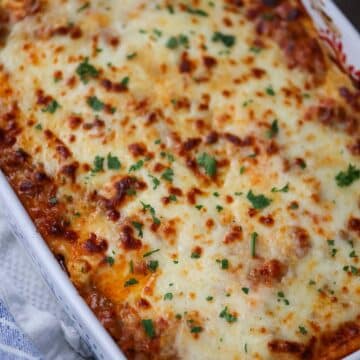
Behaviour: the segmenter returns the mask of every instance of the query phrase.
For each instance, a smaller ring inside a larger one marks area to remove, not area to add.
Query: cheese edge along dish
[[[359,348],[359,291],[357,253],[359,236],[358,179],[359,160],[358,94],[348,78],[337,69],[317,43],[310,20],[287,1],[272,7],[277,2],[222,2],[212,7],[208,2],[154,2],[144,7],[142,1],[126,1],[117,7],[113,2],[62,2],[64,9],[56,9],[53,3],[3,1],[2,28],[4,43],[1,51],[2,101],[0,164],[44,238],[88,304],[128,356],[189,357],[221,354],[230,358],[339,358]],[[334,142],[339,147],[333,155]]]

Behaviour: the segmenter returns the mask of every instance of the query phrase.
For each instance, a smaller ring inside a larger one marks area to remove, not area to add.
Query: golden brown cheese
[[[0,165],[52,251],[90,307],[129,358],[170,359],[338,359],[360,348],[360,161],[360,93],[357,86],[336,66],[318,41],[314,26],[298,0],[225,0],[221,1],[109,0],[3,0],[0,11],[0,77]]]

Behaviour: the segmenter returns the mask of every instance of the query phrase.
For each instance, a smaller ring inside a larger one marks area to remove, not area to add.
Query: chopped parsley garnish
[[[164,300],[172,300],[173,298],[173,294],[171,293],[166,293],[164,296]]]
[[[308,333],[307,329],[303,326],[299,326],[299,330],[301,334],[306,335]]]
[[[161,178],[169,182],[173,182],[174,171],[170,168],[167,168],[163,173],[161,176]]]
[[[99,111],[103,110],[104,106],[105,106],[104,103],[95,96],[90,96],[92,97],[87,98],[87,104],[95,111]]]
[[[93,165],[92,172],[95,173],[99,172],[104,170],[104,157],[96,156],[94,160]]]
[[[203,205],[199,204],[197,205],[195,205],[195,207],[197,210],[201,210],[203,207]]]
[[[87,3],[83,3],[85,4],[83,5],[76,10],[78,13],[85,10],[86,9],[90,7],[90,3],[89,2],[85,2]]]
[[[284,304],[288,306],[291,303],[288,301],[289,300],[285,298],[285,294],[281,291],[280,290],[277,294],[278,298],[277,301],[280,302],[280,301],[284,302]]]
[[[191,254],[191,258],[195,259],[199,259],[201,256],[202,255],[198,252],[192,252]]]
[[[204,168],[206,174],[212,177],[216,175],[217,169],[217,162],[215,158],[211,156],[207,153],[203,153],[197,157],[197,162],[199,166]]]
[[[240,172],[240,175],[244,174],[246,170],[245,166],[241,166],[240,169],[239,174]]]
[[[169,49],[175,49],[179,47],[179,46],[183,46],[186,48],[190,47],[189,46],[189,39],[186,35],[182,34],[180,34],[176,37],[177,36],[172,36],[167,40],[166,45]]]
[[[223,259],[219,260],[216,260],[216,263],[217,261],[220,265],[222,270],[223,269],[225,270],[229,268],[229,263],[228,259]]]
[[[139,160],[139,161],[129,167],[129,172],[137,171],[138,170],[142,168],[144,164],[144,160]]]
[[[159,265],[159,262],[156,260],[150,260],[148,264],[148,268],[153,272],[157,272],[156,271]]]
[[[107,156],[107,163],[108,169],[115,170],[119,170],[121,167],[121,163],[118,158],[119,157],[113,156],[112,156],[110,152]]]
[[[172,153],[161,152],[160,155],[163,159],[164,158],[166,157],[169,162],[171,163],[175,161],[175,159],[174,155],[170,154]]]
[[[357,255],[355,251],[356,250],[352,250],[349,254],[350,259],[351,258],[353,258],[357,257]]]
[[[200,326],[195,326],[191,328],[191,333],[199,333],[203,331],[203,328]]]
[[[220,318],[224,318],[228,323],[233,323],[237,321],[237,316],[230,313],[229,313],[227,305],[220,313],[219,316]]]
[[[207,15],[209,14],[204,11],[204,10],[196,8],[193,8],[189,6],[187,6],[186,11],[191,14],[194,15],[205,17],[209,16]]]
[[[150,251],[144,254],[143,256],[144,258],[147,257],[151,256],[151,255],[160,251],[160,249],[157,249]]]
[[[34,128],[37,130],[41,131],[43,129],[42,124],[38,123],[37,126],[36,124]]]
[[[153,322],[151,319],[144,319],[140,322],[142,322],[142,325],[145,332],[148,337],[153,338],[156,336],[154,327]]]
[[[284,187],[280,188],[273,187],[271,190],[271,192],[282,192],[287,193],[289,190],[289,183],[287,183]]]
[[[91,78],[95,78],[99,76],[99,71],[92,65],[88,62],[89,60],[87,56],[84,61],[77,66],[76,72],[79,77],[84,84],[87,84]]]
[[[224,208],[220,205],[216,205],[216,208],[217,212],[221,212],[223,209]]]
[[[354,275],[360,275],[360,270],[354,266],[352,265],[347,265],[343,267],[343,270]]]
[[[50,197],[49,202],[51,205],[56,205],[58,202],[58,200],[56,196],[52,197]]]
[[[129,84],[130,78],[127,76],[123,78],[120,83],[123,87],[123,88],[127,89]]]
[[[215,192],[214,191],[213,196],[218,197],[219,197],[219,193],[217,192]]]
[[[250,190],[247,194],[247,199],[251,202],[252,206],[256,209],[263,209],[270,205],[271,201],[272,200],[268,198],[261,194],[260,195],[256,195]]]
[[[360,169],[357,168],[351,164],[349,164],[348,168],[346,171],[342,171],[337,174],[335,178],[336,182],[339,187],[347,187],[357,180],[360,179]]]
[[[269,139],[274,138],[278,133],[279,132],[278,121],[276,118],[271,124],[270,128],[267,132],[266,134]]]
[[[138,53],[134,52],[129,54],[125,57],[129,60],[135,59],[134,58],[138,55],[136,54]]]
[[[256,243],[258,236],[259,235],[255,232],[254,231],[251,235],[250,245],[251,255],[253,257],[257,256],[256,255]]]
[[[111,266],[113,266],[115,262],[115,261],[114,257],[110,256],[107,256],[105,259],[107,263]]]
[[[179,43],[177,37],[173,36],[169,38],[166,44],[166,47],[170,49],[176,49],[179,45]]]
[[[276,94],[272,86],[268,86],[265,90],[267,95],[271,96],[275,96]]]
[[[253,46],[249,48],[249,51],[255,53],[255,54],[259,54],[263,49],[263,48],[255,46]]]
[[[225,46],[230,48],[231,47],[235,45],[236,40],[235,36],[219,32],[215,32],[212,38],[212,41],[215,42],[222,42]]]
[[[131,278],[125,282],[124,287],[127,287],[138,284],[138,280],[134,278]]]
[[[175,202],[177,201],[177,199],[176,195],[172,194],[170,194],[169,199],[170,201]]]
[[[56,111],[60,106],[60,105],[57,101],[53,99],[54,100],[51,100],[49,104],[44,108],[40,111],[45,112],[47,112],[52,114],[56,112]]]
[[[215,298],[212,296],[207,296],[206,299],[207,301],[211,301]]]
[[[139,222],[133,221],[132,220],[132,224],[134,228],[138,231],[138,236],[141,238],[143,238],[143,224]]]
[[[149,176],[152,180],[153,186],[153,190],[156,190],[160,184],[160,180],[152,175],[150,173]]]
[[[245,294],[248,294],[249,292],[249,288],[243,287],[242,290]]]
[[[159,225],[160,223],[160,219],[156,217],[156,212],[154,208],[149,204],[145,204],[145,203],[141,201],[142,207],[143,205],[143,210],[145,211],[149,210],[151,216],[154,223],[155,224]]]
[[[335,243],[335,241],[333,240],[327,240],[328,245],[331,249],[330,248],[331,252],[331,256],[334,257],[335,257],[336,254],[338,250],[335,247],[334,249]]]
[[[134,267],[133,260],[130,260],[129,265],[129,267],[130,273],[134,273]]]

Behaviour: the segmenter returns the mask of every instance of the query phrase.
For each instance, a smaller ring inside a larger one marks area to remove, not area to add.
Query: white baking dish
[[[50,251],[14,192],[0,170],[0,204],[7,209],[7,216],[13,232],[25,248],[39,269],[46,282],[60,303],[73,321],[83,339],[90,347],[98,359],[115,360],[125,359],[123,354],[78,293]],[[302,0],[305,6],[314,19],[319,29],[320,36],[331,46],[335,56],[342,65],[355,79],[360,80],[360,46],[353,46],[360,43],[360,37],[354,28],[333,3],[329,0]],[[360,360],[360,350],[345,359],[350,360]]]

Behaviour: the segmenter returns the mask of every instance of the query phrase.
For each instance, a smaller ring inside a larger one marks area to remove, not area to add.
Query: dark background
[[[352,22],[357,28],[360,32],[360,0],[335,0],[335,2],[338,6]]]

